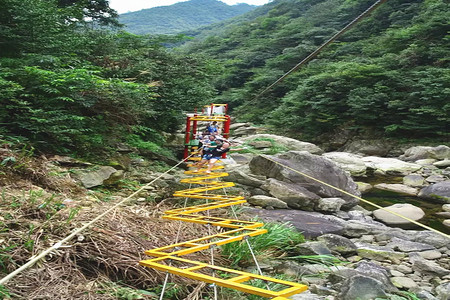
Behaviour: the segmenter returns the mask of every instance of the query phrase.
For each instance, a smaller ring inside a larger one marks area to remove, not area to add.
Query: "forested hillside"
[[[255,8],[255,6],[242,3],[230,6],[218,0],[189,0],[191,1],[182,2],[167,6],[163,6],[122,14],[120,16],[120,22],[124,24],[127,31],[137,34],[172,34],[193,29],[213,23],[232,18],[236,16],[241,15]]]
[[[119,142],[158,151],[163,141],[157,131],[173,131],[182,120],[182,110],[191,108],[202,101],[208,101],[215,93],[210,79],[216,74],[217,66],[206,58],[195,55],[178,55],[167,51],[160,43],[169,41],[142,37],[115,30],[108,30],[104,25],[117,26],[116,13],[108,7],[107,1],[77,1],[3,0],[0,12],[0,121],[0,140],[4,143],[27,143],[42,151],[77,154],[81,156],[105,154]]]
[[[313,139],[325,133],[333,133],[340,129],[352,130],[353,134],[370,132],[377,135],[407,138],[448,138],[450,119],[450,113],[449,28],[448,3],[442,0],[392,0],[385,3],[371,15],[347,33],[306,67],[288,78],[269,92],[255,100],[255,96],[371,5],[374,1],[328,0],[315,1],[307,0],[276,0],[269,5],[273,8],[263,15],[258,15],[258,9],[253,12],[254,19],[243,20],[240,24],[228,25],[226,30],[219,35],[212,34],[212,28],[207,29],[211,35],[206,39],[189,44],[189,52],[209,54],[225,64],[224,72],[215,82],[220,92],[219,101],[230,103],[242,120],[248,120],[270,124],[297,137]]]

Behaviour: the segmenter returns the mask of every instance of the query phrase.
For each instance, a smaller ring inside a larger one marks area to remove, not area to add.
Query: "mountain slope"
[[[257,7],[246,4],[239,4],[231,6],[217,0],[191,0],[186,2],[182,2],[169,6],[156,7],[139,11],[122,14],[119,17],[120,22],[126,25],[126,30],[132,33],[139,34],[171,34],[178,33],[182,31],[191,30],[199,27],[218,22],[243,14]]]
[[[274,0],[268,12],[253,19],[243,14],[241,23],[224,25],[221,29],[210,28],[206,39],[196,39],[184,47],[193,53],[207,54],[223,62],[225,66],[221,76],[215,80],[220,95],[216,101],[229,103],[242,120],[273,124],[276,128],[297,137],[315,139],[338,128],[351,130],[359,134],[370,132],[379,135],[412,138],[448,138],[448,125],[450,121],[450,90],[447,85],[450,80],[449,62],[450,52],[448,46],[450,17],[447,13],[448,7],[444,0],[392,0],[385,3],[371,15],[343,36],[303,69],[289,77],[269,92],[255,100],[255,96],[371,5],[373,0],[356,1],[352,0]]]

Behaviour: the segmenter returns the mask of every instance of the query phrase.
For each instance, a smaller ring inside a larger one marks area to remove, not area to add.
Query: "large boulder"
[[[358,140],[347,143],[341,151],[364,155],[382,156],[386,156],[393,147],[393,145],[389,143],[385,140]]]
[[[288,183],[284,182],[271,178],[269,178],[261,187],[262,189],[267,191],[273,196],[287,203],[288,206],[292,208],[305,210],[308,211],[312,211],[316,205],[316,203],[320,198],[319,196],[309,191],[305,188],[298,184],[292,183]]]
[[[394,225],[411,224],[408,220],[402,218],[387,211],[385,209],[409,218],[415,221],[417,221],[424,217],[425,213],[422,209],[411,204],[405,203],[407,204],[402,204],[398,203],[387,207],[384,209],[378,209],[373,212],[374,217],[378,220],[390,225]]]
[[[123,177],[123,171],[119,171],[112,167],[108,166],[102,166],[97,169],[91,171],[87,171],[79,174],[77,176],[80,181],[85,188],[90,188],[98,186],[105,184],[111,184]]]
[[[311,143],[301,141],[287,137],[270,134],[256,134],[251,136],[240,139],[246,142],[250,142],[254,140],[262,139],[271,140],[275,142],[275,144],[285,147],[289,150],[298,151],[306,151],[313,154],[322,154],[323,150],[317,146]]]
[[[280,222],[285,223],[287,222],[291,224],[307,238],[312,238],[329,233],[339,234],[342,232],[344,221],[334,216],[328,216],[315,212],[309,212],[298,210],[289,210],[281,209],[269,210],[254,208],[245,208],[244,212],[253,217],[257,216],[266,222]]]
[[[407,161],[415,161],[421,159],[437,159],[439,160],[450,159],[450,147],[443,145],[436,146],[438,147],[418,146],[412,147],[406,150],[404,154],[399,157],[401,159]]]
[[[442,181],[444,182],[439,182],[431,185],[422,189],[419,193],[418,195],[419,197],[424,199],[433,200],[440,203],[450,203],[450,181]]]
[[[349,172],[353,176],[361,176],[365,175],[367,168],[365,162],[361,159],[362,157],[358,155],[344,152],[331,152],[321,155],[331,160],[343,169]]]
[[[253,158],[249,165],[253,174],[262,175],[282,181],[296,184],[312,193],[324,198],[343,198],[346,202],[342,207],[344,210],[349,209],[357,204],[359,200],[349,195],[317,181],[318,180],[354,195],[361,196],[356,184],[348,174],[334,163],[328,159],[302,151],[292,151],[274,156],[269,156],[261,155]],[[279,196],[275,196],[282,200]]]
[[[230,168],[232,170],[227,170],[229,174],[229,175],[226,180],[234,182],[244,185],[254,187],[260,187],[263,183],[264,185],[265,178],[264,176],[260,176],[251,174],[248,165],[244,165],[242,166]]]
[[[402,176],[408,175],[421,169],[423,166],[416,164],[412,163],[408,163],[398,159],[392,158],[386,158],[371,156],[367,157],[363,157],[362,160],[365,162],[368,169],[373,169],[377,174],[396,175],[404,175]]]

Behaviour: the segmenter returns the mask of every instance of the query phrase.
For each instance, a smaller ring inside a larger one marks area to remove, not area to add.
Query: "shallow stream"
[[[425,213],[425,217],[418,221],[421,223],[445,233],[450,235],[450,229],[442,224],[445,219],[446,218],[436,215],[437,212],[442,212],[442,204],[430,202],[417,197],[407,196],[403,196],[393,192],[377,190],[372,191],[363,195],[362,198],[384,207],[386,207],[398,203],[408,203],[421,208]],[[378,209],[366,203],[360,202],[361,206],[371,211]],[[420,229],[420,227],[413,229]]]

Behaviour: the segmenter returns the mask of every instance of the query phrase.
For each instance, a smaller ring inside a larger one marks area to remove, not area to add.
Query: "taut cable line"
[[[260,93],[249,102],[251,102],[257,99],[278,84],[294,72],[298,70],[305,65],[314,58],[325,48],[332,43],[338,38],[360,21],[376,9],[382,4],[388,0],[379,0],[376,2],[352,21],[330,38],[324,43],[314,51],[287,72],[266,88]]]

